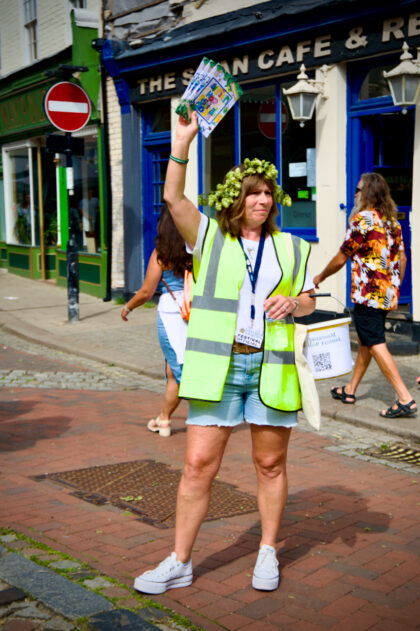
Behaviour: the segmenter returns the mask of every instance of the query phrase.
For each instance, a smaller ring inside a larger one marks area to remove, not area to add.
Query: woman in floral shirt
[[[407,260],[405,255],[400,224],[397,220],[397,211],[386,181],[381,175],[374,173],[367,173],[362,175],[356,190],[355,205],[344,241],[338,253],[328,264],[320,274],[314,277],[315,286],[343,267],[350,256],[352,272],[351,300],[354,304],[354,323],[359,340],[359,349],[352,377],[348,385],[331,389],[332,397],[348,404],[353,404],[356,400],[355,392],[373,356],[381,370],[397,393],[397,400],[394,405],[380,412],[382,417],[412,416],[416,414],[417,407],[400,376],[398,369],[386,345],[385,338],[385,319],[389,311],[397,307],[401,283],[403,279]]]

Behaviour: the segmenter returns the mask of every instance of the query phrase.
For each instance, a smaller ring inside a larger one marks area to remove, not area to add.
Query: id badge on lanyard
[[[250,323],[250,326],[243,331],[236,334],[236,341],[258,348],[261,346],[263,338],[262,334],[258,333],[254,330],[255,316],[255,303],[256,287],[261,263],[265,240],[265,227],[263,227],[260,237],[255,265],[254,270],[252,267],[251,262],[245,251],[241,237],[239,237],[239,242],[243,250],[246,262],[246,265],[251,285]]]

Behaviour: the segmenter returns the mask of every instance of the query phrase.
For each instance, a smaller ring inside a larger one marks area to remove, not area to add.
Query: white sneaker
[[[256,589],[269,591],[277,589],[279,581],[278,561],[276,555],[276,550],[271,546],[265,544],[260,547],[258,558],[253,571],[252,586]]]
[[[144,593],[151,594],[162,594],[167,590],[172,588],[185,587],[191,585],[193,579],[192,568],[192,564],[191,560],[185,564],[177,560],[176,553],[172,551],[172,554],[159,564],[155,569],[147,571],[136,578],[134,584],[135,589]]]

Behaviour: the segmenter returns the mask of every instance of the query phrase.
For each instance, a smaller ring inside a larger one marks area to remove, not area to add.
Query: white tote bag
[[[294,323],[294,343],[295,361],[301,390],[302,408],[304,415],[311,426],[318,430],[320,429],[321,419],[320,401],[312,371],[303,352],[303,348],[307,333],[306,325]],[[287,245],[290,257],[293,262],[293,254],[292,237],[287,232]]]

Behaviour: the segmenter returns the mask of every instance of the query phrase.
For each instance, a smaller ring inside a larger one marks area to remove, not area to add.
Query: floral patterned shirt
[[[351,258],[352,281],[351,296],[352,302],[379,309],[392,310],[397,307],[400,288],[400,252],[404,251],[401,228],[398,220],[388,220],[376,210],[364,210],[353,216],[351,220],[343,243],[340,249],[343,253]]]

